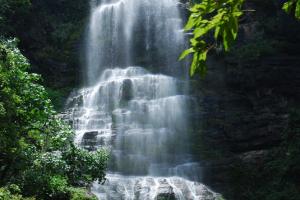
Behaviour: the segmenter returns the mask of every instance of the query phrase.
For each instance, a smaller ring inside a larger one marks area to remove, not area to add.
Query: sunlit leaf
[[[284,3],[282,8],[286,13],[290,14],[291,13],[292,7],[294,3],[294,1],[289,1]]]
[[[220,33],[221,27],[222,26],[217,26],[219,27],[216,27],[214,35],[214,38],[217,40]]]
[[[179,59],[180,60],[184,59],[184,58],[190,54],[195,52],[196,51],[192,48],[188,48],[190,49],[185,50],[181,55]]]
[[[296,4],[295,15],[296,18],[299,19],[300,19],[300,0],[298,0]]]
[[[193,53],[193,58],[190,69],[190,74],[193,75],[197,72],[202,76],[206,73],[206,66],[207,52],[211,50],[216,46],[217,40],[222,40],[224,49],[226,51],[228,51],[233,42],[237,37],[238,33],[238,22],[239,18],[243,13],[241,9],[244,2],[244,0],[220,0],[216,1],[212,0],[202,0],[201,3],[197,3],[189,10],[192,12],[190,17],[185,27],[185,30],[188,31],[193,29],[193,37],[190,41],[191,48],[185,51],[181,54],[180,59],[181,60],[187,56],[188,54]],[[211,33],[214,37],[215,41],[213,41],[208,37]]]
[[[194,75],[196,71],[198,66],[197,67],[198,64],[199,52],[195,53],[194,54],[193,59],[190,69],[190,76],[193,76]]]

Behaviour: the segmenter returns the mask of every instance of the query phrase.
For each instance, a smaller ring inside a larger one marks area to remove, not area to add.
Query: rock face
[[[295,68],[300,64],[300,59],[294,59],[287,62],[286,57],[277,58],[276,64],[266,58],[260,63],[256,63],[255,68],[244,68],[243,71],[230,69],[226,69],[227,63],[212,61],[210,71],[206,79],[200,83],[201,87],[199,94],[200,114],[194,122],[201,122],[201,137],[196,141],[203,140],[206,145],[212,147],[219,147],[216,149],[209,148],[211,153],[217,155],[215,158],[209,158],[207,162],[203,161],[203,151],[199,150],[203,166],[203,181],[215,190],[224,194],[230,196],[230,192],[228,187],[232,174],[232,167],[238,163],[242,163],[246,166],[259,166],[264,164],[268,159],[269,151],[279,146],[282,141],[282,135],[288,126],[288,114],[290,102],[299,101],[299,94],[292,91],[297,91],[300,86],[299,81],[300,70]],[[277,65],[282,65],[286,63],[284,68]]]
[[[123,84],[121,90],[121,101],[123,101],[127,102],[133,98],[133,85],[131,80],[129,79],[125,79],[123,82]]]
[[[96,146],[98,141],[97,140],[97,135],[99,134],[98,131],[90,131],[92,132],[87,132],[83,135],[81,144],[83,147],[84,148],[91,151],[96,150]]]
[[[239,183],[230,183],[233,173],[232,169],[238,162],[251,169],[252,167],[263,166],[269,159],[270,151],[279,147],[283,140],[282,135],[288,127],[288,111],[300,100],[299,95],[300,81],[300,61],[299,57],[287,55],[278,54],[273,57],[264,57],[252,63],[240,63],[232,59],[210,61],[209,66],[209,72],[205,80],[197,81],[195,85],[197,88],[200,113],[195,120],[195,127],[201,130],[201,137],[196,141],[203,141],[208,148],[210,153],[215,155],[213,158],[205,158],[208,162],[202,161],[205,153],[202,149],[198,149],[199,157],[204,166],[203,177],[204,183],[208,184],[215,190],[229,196],[231,196],[230,185]],[[240,199],[238,198],[227,198],[229,199]]]
[[[158,194],[156,198],[158,200],[167,200],[165,199],[172,200],[176,200],[175,194],[173,190],[172,186],[169,185],[166,179],[164,179],[159,181],[160,185],[158,189]]]

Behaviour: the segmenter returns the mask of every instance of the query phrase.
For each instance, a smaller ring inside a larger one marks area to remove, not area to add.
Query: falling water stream
[[[75,143],[91,151],[101,148],[105,148],[110,152],[111,156],[106,184],[102,185],[95,183],[92,188],[92,192],[101,200],[150,200],[154,199],[207,200],[217,199],[217,195],[199,182],[201,169],[200,164],[194,161],[189,149],[188,124],[187,120],[188,104],[192,99],[185,93],[186,81],[176,78],[183,73],[183,64],[177,62],[178,56],[185,46],[185,38],[181,29],[182,25],[177,0],[104,0],[100,1],[92,0],[91,5],[91,13],[88,31],[86,50],[86,87],[74,93],[69,99],[67,105],[76,133]]]

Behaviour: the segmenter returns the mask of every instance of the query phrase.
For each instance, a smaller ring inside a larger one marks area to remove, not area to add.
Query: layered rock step
[[[108,179],[104,185],[100,186],[98,184],[94,184],[92,191],[96,194],[99,199],[104,200],[116,200],[125,199],[134,200],[138,199],[147,200],[166,200],[164,199],[173,200],[216,200],[220,199],[220,195],[215,193],[208,188],[202,184],[185,180],[185,179],[178,177],[168,177],[170,178],[162,177],[139,177],[131,176],[127,177],[115,174],[109,174],[107,177]]]
[[[97,83],[93,86],[84,88],[72,96],[68,102],[69,106],[68,112],[76,133],[75,143],[85,149],[92,151],[102,148],[107,149],[110,153],[109,173],[107,177],[107,182],[103,185],[95,184],[93,191],[101,199],[112,200],[116,199],[133,200],[172,199],[185,200],[215,200],[216,195],[204,186],[197,182],[201,177],[201,165],[193,160],[193,156],[189,152],[189,139],[187,133],[187,106],[191,98],[178,90],[179,81],[169,76],[158,74],[152,74],[140,67],[129,67],[124,69],[118,68],[105,70]]]

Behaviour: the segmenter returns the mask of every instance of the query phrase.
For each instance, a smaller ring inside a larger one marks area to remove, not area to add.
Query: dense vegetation
[[[86,186],[97,179],[100,181],[104,180],[107,155],[104,151],[100,150],[94,153],[90,153],[73,145],[73,131],[59,119],[51,103],[43,86],[38,83],[40,76],[27,72],[29,65],[26,59],[16,47],[16,40],[9,40],[0,42],[0,178],[0,186],[4,187],[0,193],[4,199],[10,199],[4,195],[10,196],[10,193],[22,194],[26,196],[32,196],[41,199],[68,199],[68,196],[78,191],[72,186]]]
[[[19,35],[22,39],[22,35],[29,33],[24,31],[27,24],[26,19],[31,18],[35,21],[36,17],[31,16],[31,10],[41,6],[42,2],[22,0],[8,1],[3,0],[0,6],[0,27],[1,32],[0,49],[0,200],[15,199],[15,200],[24,199],[53,199],[95,199],[84,188],[88,186],[95,180],[102,182],[105,177],[105,173],[107,157],[106,152],[102,150],[91,153],[74,146],[73,141],[74,133],[69,126],[63,122],[55,111],[52,103],[48,96],[46,90],[41,84],[41,76],[34,73],[30,73],[30,64],[17,47],[17,39],[8,39]],[[55,10],[56,1],[52,6],[45,3],[47,8]],[[35,49],[26,54],[35,53]],[[21,47],[26,44],[21,40]],[[41,31],[40,27],[35,31]],[[44,13],[42,17],[47,17]],[[51,54],[47,52],[47,57]],[[62,32],[58,35],[62,36]],[[38,40],[41,42],[46,40]],[[57,42],[52,45],[58,44]]]

